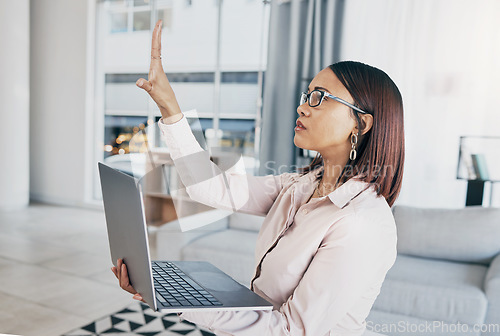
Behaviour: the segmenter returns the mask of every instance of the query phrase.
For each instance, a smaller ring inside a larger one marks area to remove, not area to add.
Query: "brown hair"
[[[355,106],[373,115],[373,126],[363,137],[362,141],[358,145],[355,161],[349,160],[342,172],[339,181],[344,182],[355,175],[359,180],[367,182],[376,186],[377,194],[384,196],[389,206],[393,205],[400,192],[402,183],[405,151],[403,113],[403,106],[401,94],[395,84],[386,73],[379,69],[359,62],[345,61],[330,65],[329,67],[353,97]],[[319,153],[308,166],[298,170],[304,174],[323,165],[323,160]],[[361,132],[365,126],[355,110],[351,109],[352,117],[357,120],[358,126]]]

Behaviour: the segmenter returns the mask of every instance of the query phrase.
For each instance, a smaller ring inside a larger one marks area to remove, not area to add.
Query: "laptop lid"
[[[152,309],[156,311],[157,307],[154,290],[148,239],[142,194],[140,186],[134,177],[127,175],[99,162],[98,164],[109,241],[112,263],[116,266],[117,259],[122,258],[127,266],[129,278],[132,285],[142,296]]]

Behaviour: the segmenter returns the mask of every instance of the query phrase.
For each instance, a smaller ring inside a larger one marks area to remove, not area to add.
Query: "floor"
[[[95,210],[34,204],[23,210],[7,212],[0,212],[0,334],[11,334],[27,336],[55,336],[84,325],[96,319],[119,310],[132,302],[131,295],[120,289],[110,269],[111,265],[104,215],[103,210]]]

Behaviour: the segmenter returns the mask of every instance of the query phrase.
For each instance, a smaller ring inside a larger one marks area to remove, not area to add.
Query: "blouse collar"
[[[345,207],[349,202],[360,194],[365,190],[370,188],[370,184],[366,182],[358,180],[359,176],[354,176],[347,181],[339,187],[333,191],[326,195],[330,200],[333,203],[340,208]],[[315,181],[320,175],[323,171],[325,167],[321,166],[308,173],[310,181],[311,182]]]

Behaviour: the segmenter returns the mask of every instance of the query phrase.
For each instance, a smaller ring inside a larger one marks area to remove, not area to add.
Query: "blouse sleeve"
[[[165,124],[161,118],[158,123],[177,171],[191,199],[209,206],[226,210],[237,211],[257,215],[265,216],[285,183],[293,177],[294,173],[286,173],[279,175],[254,176],[222,170],[210,160],[209,153],[200,146],[193,134],[185,116],[173,124]]]
[[[181,315],[185,319],[209,328],[219,335],[254,336],[256,335],[319,336],[325,335],[336,326],[369,288],[380,278],[380,284],[395,260],[395,227],[390,225],[380,225],[374,219],[362,218],[354,215],[342,219],[330,229],[294,292],[278,310],[268,311],[238,311],[234,312],[224,311],[206,313],[186,312]]]

